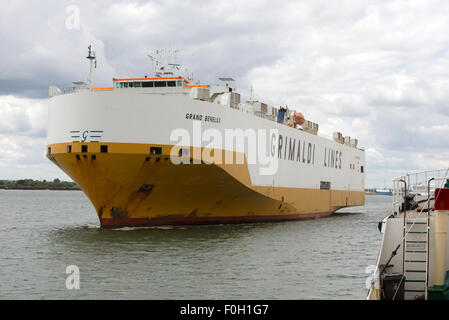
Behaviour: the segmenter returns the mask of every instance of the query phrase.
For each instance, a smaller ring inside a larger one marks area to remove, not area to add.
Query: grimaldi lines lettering
[[[308,164],[315,164],[315,144],[313,144],[304,140],[296,139],[289,137],[280,135],[278,137],[278,158],[281,159],[300,162]],[[273,148],[272,149],[272,157],[274,155]],[[272,138],[272,144],[274,142]]]
[[[316,144],[304,140],[291,138],[287,136],[279,135],[277,141],[278,158],[280,159],[294,161],[306,164],[315,164]],[[327,148],[324,148],[324,167],[338,169],[342,169],[342,158],[343,154],[341,151]],[[275,154],[276,135],[272,135],[271,140],[272,146],[271,151],[273,157]]]
[[[342,169],[342,153],[341,151],[325,148],[324,157],[324,166],[326,167]]]

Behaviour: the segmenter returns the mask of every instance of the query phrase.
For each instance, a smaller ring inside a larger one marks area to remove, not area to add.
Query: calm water
[[[0,299],[252,299],[364,299],[366,294],[365,282],[368,275],[365,271],[367,266],[375,263],[381,239],[376,223],[388,214],[392,197],[366,195],[366,206],[345,209],[343,213],[326,218],[290,222],[231,225],[147,228],[143,229],[103,230],[98,228],[99,224],[94,209],[83,193],[76,191],[12,191],[0,190]],[[67,265],[77,265],[80,270],[80,290],[67,290],[65,286]]]

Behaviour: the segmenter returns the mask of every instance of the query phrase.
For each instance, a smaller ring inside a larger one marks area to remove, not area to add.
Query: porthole
[[[157,155],[162,154],[162,147],[150,147],[150,154]]]

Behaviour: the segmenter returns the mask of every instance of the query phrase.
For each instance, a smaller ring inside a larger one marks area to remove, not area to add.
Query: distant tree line
[[[32,190],[47,190],[45,189],[54,190],[81,190],[76,183],[72,182],[65,181],[61,181],[57,178],[52,181],[27,179],[15,180],[0,180],[0,189],[9,189]]]

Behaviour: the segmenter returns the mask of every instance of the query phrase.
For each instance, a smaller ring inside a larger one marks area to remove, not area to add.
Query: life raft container
[[[295,113],[292,117],[295,124],[302,125],[305,121],[305,119],[302,113]]]

